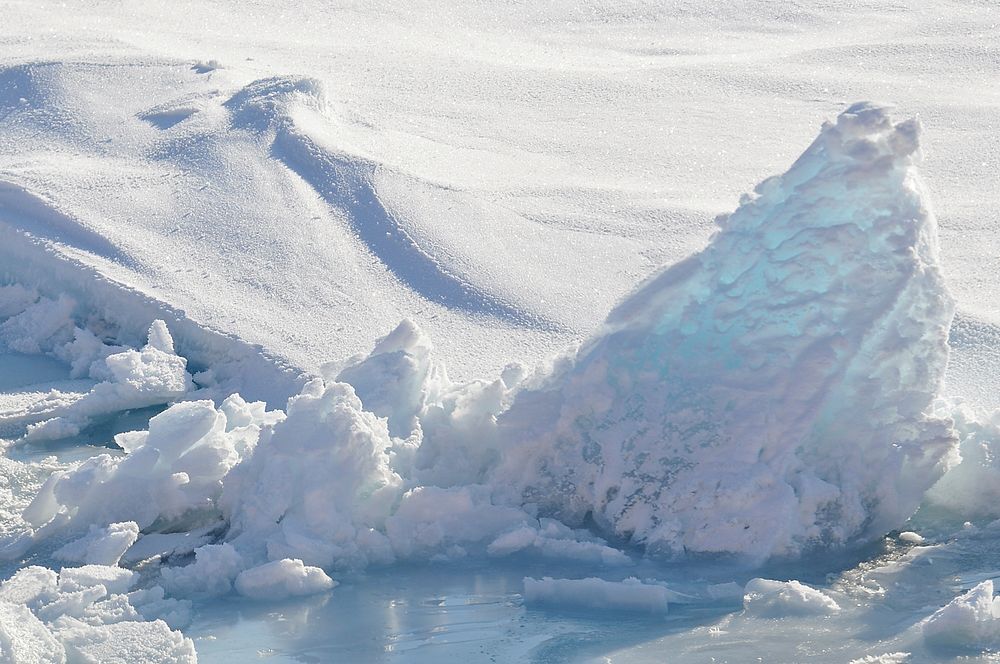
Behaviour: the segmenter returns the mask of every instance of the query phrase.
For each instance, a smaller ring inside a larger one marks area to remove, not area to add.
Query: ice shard
[[[819,136],[785,174],[765,180],[731,214],[718,219],[719,228],[703,251],[659,272],[621,302],[569,363],[534,389],[522,391],[500,421],[501,438],[508,440],[494,486],[514,487],[507,499],[537,504],[542,512],[575,525],[585,523],[654,551],[743,554],[756,559],[800,554],[814,547],[838,547],[878,537],[906,520],[941,473],[956,442],[951,422],[929,414],[948,359],[947,335],[954,308],[939,267],[936,224],[915,167],[919,157],[919,123],[914,119],[893,123],[885,107],[862,101],[824,125]]]

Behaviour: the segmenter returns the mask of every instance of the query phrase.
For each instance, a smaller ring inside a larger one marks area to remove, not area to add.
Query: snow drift
[[[812,546],[836,546],[872,539],[905,522],[944,469],[943,460],[956,443],[950,420],[928,414],[947,363],[947,333],[954,308],[939,271],[936,225],[915,170],[920,125],[913,119],[893,125],[886,108],[859,102],[824,126],[818,138],[784,175],[763,181],[733,214],[718,219],[720,228],[705,250],[659,273],[620,303],[569,363],[533,389],[521,391],[498,425],[507,444],[494,481],[496,488],[516,487],[508,499],[531,503],[572,525],[592,521],[603,531],[654,550],[746,554],[756,559],[797,554]]]

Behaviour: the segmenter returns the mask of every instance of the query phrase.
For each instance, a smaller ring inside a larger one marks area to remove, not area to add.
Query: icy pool
[[[608,575],[608,570],[543,565],[530,561],[497,565],[473,563],[397,568],[346,580],[328,593],[301,600],[270,604],[228,600],[198,604],[193,624],[184,632],[195,640],[201,661],[227,663],[261,660],[271,662],[617,662],[626,663],[683,662],[769,662],[773,663],[874,661],[889,662],[996,662],[1000,654],[929,648],[923,641],[919,622],[963,591],[986,579],[1000,578],[1000,530],[973,528],[917,546],[891,538],[861,562],[829,576],[816,567],[810,575],[808,563],[784,570],[833,596],[842,610],[832,615],[794,615],[758,616],[744,610],[742,596],[672,602],[666,615],[586,610],[571,605],[539,608],[524,604],[523,577]],[[689,566],[642,566],[625,573],[656,577],[680,594],[695,594],[708,583],[745,582],[748,578],[710,566]],[[908,657],[863,660],[894,653],[909,653]],[[757,571],[778,577],[780,570]]]

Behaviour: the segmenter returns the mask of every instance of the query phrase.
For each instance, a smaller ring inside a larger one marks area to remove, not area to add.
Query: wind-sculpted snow
[[[519,309],[494,294],[450,271],[408,234],[382,202],[376,186],[376,171],[386,171],[366,158],[325,149],[293,121],[297,105],[321,111],[324,104],[324,92],[319,81],[290,77],[278,77],[254,82],[233,96],[225,105],[231,110],[233,127],[261,132],[274,131],[271,152],[304,180],[330,205],[344,213],[353,232],[385,265],[400,281],[430,300],[477,315],[493,316],[519,324],[547,328],[554,325],[537,314]]]
[[[923,494],[945,470],[944,460],[957,441],[949,419],[928,414],[945,370],[952,304],[938,267],[936,227],[915,171],[919,126],[915,120],[893,124],[884,108],[861,102],[832,122],[786,174],[762,182],[734,213],[718,220],[720,228],[706,249],[653,277],[614,309],[601,330],[583,345],[569,366],[536,388],[522,391],[499,422],[501,438],[509,442],[493,481],[500,495],[511,485],[509,499],[532,503],[572,525],[593,521],[600,530],[659,551],[745,554],[758,561],[774,555],[794,555],[814,546],[837,546],[874,539],[904,522],[916,509]]]

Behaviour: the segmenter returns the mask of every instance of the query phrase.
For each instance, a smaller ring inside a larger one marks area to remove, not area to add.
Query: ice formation
[[[103,529],[91,524],[87,535],[77,540],[68,543],[53,553],[54,558],[61,561],[84,564],[117,565],[126,551],[139,539],[139,526],[133,521],[120,523],[113,523]]]
[[[278,412],[232,395],[217,408],[211,401],[183,401],[150,420],[149,431],[121,434],[115,439],[126,455],[102,454],[50,477],[23,515],[32,528],[14,548],[64,530],[88,535],[59,554],[75,561],[111,561],[119,553],[110,529],[131,521],[145,534],[133,546],[148,556],[195,552],[193,564],[163,570],[166,590],[184,596],[210,577],[212,592],[228,592],[240,572],[283,559],[322,569],[359,568],[398,560],[456,558],[475,552],[495,557],[527,554],[620,565],[631,561],[592,530],[660,552],[745,554],[751,561],[872,539],[903,523],[944,470],[956,443],[950,420],[931,409],[947,356],[946,336],[952,308],[937,265],[935,225],[914,170],[919,126],[912,120],[893,125],[884,107],[857,103],[830,124],[785,175],[767,180],[728,217],[705,250],[655,276],[622,302],[582,349],[530,374],[513,365],[496,381],[451,382],[418,326],[406,320],[367,355],[326,367]],[[97,346],[63,314],[31,314],[61,322],[49,347],[73,353],[100,384],[50,422],[76,422],[107,392],[120,408],[190,395],[191,379],[163,323],[154,323],[142,351]],[[1,303],[15,314],[4,326],[39,307],[62,311],[58,300],[44,300],[23,289],[7,289]],[[156,532],[200,530],[182,544]]]
[[[282,559],[260,565],[243,571],[236,577],[234,585],[238,593],[246,597],[257,599],[277,600],[323,592],[331,589],[337,584],[319,568],[303,565],[302,560],[290,559]]]
[[[23,440],[31,442],[61,439],[76,435],[102,417],[130,409],[166,404],[179,399],[194,388],[192,377],[186,370],[187,360],[176,354],[170,333],[162,319],[154,321],[149,328],[147,345],[138,350],[105,344],[91,331],[75,326],[73,315],[75,303],[63,296],[55,300],[44,298],[23,305],[23,310],[0,325],[0,345],[24,352],[49,352],[72,364],[72,375],[99,380],[85,395],[67,394],[56,390],[21,411],[0,413],[0,424],[26,424]]]
[[[550,577],[539,579],[528,577],[524,579],[524,600],[527,605],[553,605],[579,609],[583,608],[610,611],[623,611],[665,614],[668,610],[670,591],[664,586],[656,584],[647,584],[632,576],[620,582],[612,582],[597,578],[571,579],[554,579]]]
[[[98,565],[89,565],[78,568],[65,568],[59,573],[37,566],[22,568],[0,585],[0,660],[14,664],[34,663],[155,661],[165,663],[194,663],[196,658],[193,642],[171,628],[182,626],[188,622],[190,605],[164,597],[160,587],[131,591],[139,574],[118,567]]]
[[[787,616],[830,615],[840,611],[840,607],[835,600],[821,591],[794,580],[786,582],[760,578],[749,580],[744,589],[743,605],[745,613],[750,616],[764,618],[778,618]]]
[[[968,404],[958,403],[951,411],[961,442],[952,468],[927,492],[926,499],[928,503],[944,508],[967,519],[980,518],[1000,518],[1000,409],[989,415],[978,412]]]
[[[994,649],[1000,646],[1000,598],[994,598],[994,588],[992,580],[982,582],[937,611],[920,624],[925,643],[933,647],[949,650],[967,650]]]
[[[27,567],[3,586],[14,589],[35,578],[38,598],[15,602],[0,598],[0,648],[16,662],[25,648],[65,658],[115,659],[115,648],[156,648],[162,657],[191,661],[191,643],[172,630],[187,622],[191,600],[236,593],[258,600],[330,592],[333,573],[404,561],[452,561],[467,557],[535,557],[622,569],[642,553],[737,553],[751,562],[870,541],[901,525],[957,456],[950,409],[933,404],[947,358],[947,333],[952,307],[937,266],[936,230],[914,169],[918,127],[912,120],[893,125],[884,108],[859,103],[831,123],[785,175],[767,180],[728,217],[705,250],[655,276],[621,303],[591,340],[531,372],[513,364],[494,380],[453,382],[417,324],[405,320],[366,355],[324,367],[278,410],[209,390],[212,368],[195,381],[164,323],[154,322],[139,350],[80,322],[74,301],[14,285],[0,289],[0,345],[63,358],[90,387],[77,395],[54,393],[6,419],[24,426],[27,442],[75,435],[97,419],[128,408],[165,405],[146,430],[118,434],[114,450],[54,471],[23,512],[24,530],[6,534],[0,554],[9,559],[50,550],[53,559],[81,567],[46,573]],[[525,578],[524,603],[660,613],[678,596],[657,582]],[[747,617],[831,615],[841,610],[833,597],[799,582],[754,579],[743,588],[733,583],[710,586],[698,598],[742,602]],[[933,489],[939,503],[969,506],[976,498],[955,488],[993,472],[994,424],[959,416],[964,462]],[[937,642],[968,614],[983,639],[977,601],[963,599],[935,614],[922,628],[929,644]]]
[[[29,536],[37,539],[64,531],[71,531],[123,522],[135,522],[140,529],[147,530],[155,523],[161,528],[181,525],[189,529],[219,520],[217,503],[225,476],[256,444],[261,429],[273,423],[278,416],[266,412],[260,403],[248,404],[237,395],[232,395],[218,409],[209,401],[182,402],[150,420],[148,431],[119,434],[115,440],[127,454],[118,457],[109,453],[97,455],[72,468],[52,474],[24,512],[24,518],[33,529]]]
[[[870,540],[903,523],[916,509],[923,494],[945,470],[945,460],[956,441],[950,420],[930,413],[948,357],[947,337],[953,306],[939,269],[936,226],[915,171],[919,126],[915,119],[893,124],[885,108],[860,102],[823,127],[818,138],[784,175],[763,181],[735,212],[718,220],[720,228],[705,250],[659,273],[620,303],[569,363],[536,388],[522,390],[498,424],[506,447],[494,485],[516,487],[506,499],[538,504],[542,512],[576,526],[592,520],[600,530],[657,551],[745,554],[754,560]]]

